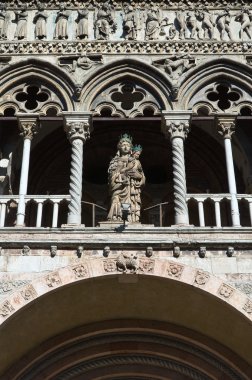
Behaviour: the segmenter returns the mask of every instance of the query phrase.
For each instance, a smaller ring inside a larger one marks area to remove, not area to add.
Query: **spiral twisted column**
[[[19,199],[17,213],[17,217],[16,226],[24,226],[25,220],[25,195],[27,195],[28,179],[30,159],[31,142],[33,138],[38,132],[39,128],[38,119],[38,115],[34,114],[18,114],[18,120],[20,132],[20,136],[22,136],[24,140],[22,160],[20,181],[19,190]]]
[[[66,132],[72,147],[71,161],[70,182],[70,190],[69,190],[71,198],[69,205],[69,208],[67,224],[70,225],[81,225],[81,210],[82,188],[83,164],[83,147],[86,140],[90,138],[91,125],[89,113],[82,114],[82,113],[77,112],[69,114],[64,112],[64,128]]]
[[[186,185],[185,165],[184,156],[184,141],[187,136],[189,132],[189,126],[190,122],[191,114],[190,112],[176,111],[172,111],[163,113],[163,122],[162,129],[165,134],[171,141],[172,146],[173,168],[174,194],[175,220],[175,225],[189,225],[189,221],[188,210],[186,199],[187,190]]]
[[[237,197],[237,189],[235,175],[233,158],[232,149],[231,138],[235,131],[236,115],[230,114],[232,115],[226,114],[222,115],[217,115],[217,126],[219,134],[223,137],[224,141],[226,162],[227,173],[229,189],[229,192],[231,196],[231,209],[232,225],[236,227],[240,227],[240,218],[238,202]]]

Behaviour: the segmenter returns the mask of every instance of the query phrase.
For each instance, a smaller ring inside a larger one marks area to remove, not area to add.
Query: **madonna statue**
[[[139,223],[140,219],[141,199],[141,190],[145,182],[145,178],[139,158],[143,149],[140,145],[134,146],[132,144],[132,138],[125,133],[120,139],[117,146],[118,150],[116,155],[112,160],[108,169],[109,179],[109,190],[111,198],[111,204],[108,216],[108,221],[122,221],[121,203],[127,203],[131,205],[128,221],[132,223]]]

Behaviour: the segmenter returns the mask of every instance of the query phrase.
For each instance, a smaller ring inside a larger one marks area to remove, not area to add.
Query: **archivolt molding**
[[[32,59],[19,62],[4,68],[1,74],[0,83],[1,89],[0,98],[3,105],[8,101],[14,101],[10,99],[10,94],[12,90],[15,92],[15,88],[24,88],[30,85],[44,86],[43,87],[45,91],[51,92],[52,96],[48,101],[47,104],[42,104],[42,108],[50,103],[52,107],[55,105],[56,109],[69,110],[73,110],[74,108],[73,94],[75,90],[75,86],[71,78],[63,71],[56,66],[49,63],[43,60]],[[13,102],[20,108],[16,101]],[[45,112],[42,109],[41,113]]]
[[[133,59],[124,59],[106,65],[94,72],[86,81],[81,92],[80,100],[80,104],[85,104],[86,110],[92,110],[92,105],[98,96],[110,86],[122,83],[128,81],[140,86],[148,92],[156,99],[156,103],[159,104],[161,109],[172,109],[171,98],[171,92],[172,84],[169,78],[151,65],[148,65],[139,60]]]
[[[122,270],[122,263],[115,258],[105,258],[101,259],[91,259],[83,260],[78,264],[60,269],[49,273],[14,292],[0,304],[0,326],[11,316],[29,303],[51,291],[63,286],[79,281],[98,277],[118,274],[122,276],[147,275],[160,277],[172,281],[178,281],[200,289],[205,292],[209,293],[227,303],[242,314],[247,318],[252,321],[252,300],[242,293],[223,282],[223,280],[207,272],[183,264],[176,261],[170,261],[158,259],[139,258],[133,265],[125,263],[125,270]]]
[[[207,89],[207,86],[214,85],[218,83],[226,82],[230,84],[230,86],[236,87],[242,96],[241,101],[241,106],[235,109],[236,112],[242,107],[244,102],[252,104],[251,89],[252,84],[251,73],[252,71],[250,67],[244,64],[236,62],[231,59],[225,58],[220,58],[213,60],[208,60],[199,65],[194,69],[190,70],[185,76],[180,88],[178,97],[182,100],[181,109],[192,109],[200,101],[194,97],[199,94],[201,90]],[[215,111],[213,104],[209,101],[209,105]]]

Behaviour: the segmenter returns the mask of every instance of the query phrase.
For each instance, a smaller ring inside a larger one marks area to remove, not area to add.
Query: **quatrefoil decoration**
[[[123,84],[120,91],[113,92],[111,96],[112,101],[121,103],[121,108],[124,110],[131,110],[134,106],[134,104],[143,100],[145,95],[141,92],[138,90],[136,90],[134,85],[130,83],[126,83],[124,84]]]
[[[230,87],[224,84],[220,84],[216,86],[216,90],[212,91],[207,94],[207,98],[212,102],[217,102],[218,107],[222,110],[226,110],[230,108],[233,102],[237,101],[241,98],[240,97],[239,93],[230,89]]]
[[[35,86],[28,86],[25,91],[18,92],[16,95],[16,100],[20,102],[24,102],[25,104],[26,109],[31,110],[33,110],[37,108],[39,103],[43,103],[47,101],[49,97],[47,93],[40,90],[39,87]]]

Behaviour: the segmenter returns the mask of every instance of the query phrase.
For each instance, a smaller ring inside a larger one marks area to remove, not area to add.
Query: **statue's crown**
[[[142,151],[142,146],[140,145],[135,145],[132,149],[132,151],[136,151],[134,152],[138,151]]]
[[[120,141],[124,140],[122,141],[126,141],[129,142],[131,145],[132,143],[132,137],[131,136],[127,134],[123,134],[122,136],[121,134]]]

